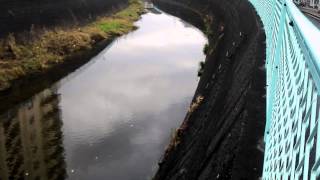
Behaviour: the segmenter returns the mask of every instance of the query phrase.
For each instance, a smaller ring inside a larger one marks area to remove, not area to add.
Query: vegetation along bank
[[[46,80],[51,82],[56,80],[63,75],[75,69],[87,61],[100,50],[102,49],[116,37],[127,33],[135,29],[134,22],[139,19],[144,10],[142,2],[138,0],[130,0],[128,4],[124,4],[116,9],[112,9],[112,16],[109,12],[104,16],[98,16],[93,20],[89,22],[68,26],[58,25],[46,28],[31,28],[28,33],[23,32],[9,33],[7,36],[0,39],[0,101],[12,101],[3,104],[13,104],[22,98],[27,97],[38,89],[42,88],[48,84]],[[39,83],[31,83],[34,84],[39,84],[39,87],[35,87],[23,88],[25,93],[19,93],[20,86],[28,86],[29,82],[39,80]],[[0,107],[0,111],[5,108],[7,107]]]

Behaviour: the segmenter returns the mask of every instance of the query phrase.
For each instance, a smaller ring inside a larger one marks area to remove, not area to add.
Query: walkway
[[[306,16],[319,30],[320,28],[320,21],[319,21],[311,16],[310,17],[307,13]]]
[[[317,12],[318,10],[311,8],[308,7],[304,7],[298,6],[301,11],[305,14],[307,15],[308,19],[310,19],[310,21],[312,21],[314,25],[318,27],[320,30],[320,13]]]

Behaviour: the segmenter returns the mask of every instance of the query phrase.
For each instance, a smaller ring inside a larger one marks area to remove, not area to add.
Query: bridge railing
[[[320,179],[320,136],[320,95],[320,32],[299,10],[291,0],[249,0],[256,9],[263,22],[266,34],[266,44],[267,48],[266,52],[267,86],[267,114],[265,136],[265,144],[266,142],[264,162],[263,179]]]

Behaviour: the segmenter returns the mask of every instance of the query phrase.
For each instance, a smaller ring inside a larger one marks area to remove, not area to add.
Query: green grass
[[[97,22],[97,26],[103,31],[106,32],[119,34],[120,33],[126,32],[135,28],[131,21],[133,21],[137,20],[140,16],[142,11],[143,11],[143,6],[141,2],[142,1],[134,0],[130,0],[130,6],[124,10],[117,13],[113,16],[111,18],[103,19]]]
[[[118,30],[122,28],[123,28],[123,24],[119,22],[115,21],[111,21],[109,22],[103,23],[99,25],[100,29],[104,31],[105,32],[117,31]]]
[[[144,10],[142,2],[139,0],[130,0],[129,6],[126,8],[111,16],[102,17],[98,18],[93,22],[83,26],[79,26],[66,29],[62,27],[55,27],[54,29],[46,30],[41,35],[31,42],[17,42],[13,33],[4,39],[0,39],[0,90],[8,88],[14,80],[27,75],[48,70],[58,64],[63,63],[67,56],[71,56],[76,52],[92,49],[96,43],[107,39],[114,38],[115,35],[121,35],[129,32],[135,29],[134,22],[139,19]]]

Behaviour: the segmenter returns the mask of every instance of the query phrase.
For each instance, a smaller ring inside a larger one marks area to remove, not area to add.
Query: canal
[[[184,118],[198,82],[197,71],[199,62],[205,59],[203,48],[207,41],[202,32],[191,25],[177,18],[161,12],[154,11],[144,14],[136,24],[140,29],[117,39],[88,63],[50,87],[9,109],[0,116],[0,179],[17,179],[21,178],[41,180],[45,179],[96,180],[138,180],[151,179],[157,168],[158,164],[173,131],[177,128]]]

